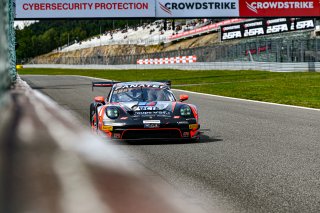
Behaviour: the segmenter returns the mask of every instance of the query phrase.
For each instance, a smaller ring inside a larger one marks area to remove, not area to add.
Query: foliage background
[[[140,20],[101,20],[91,19],[89,20],[42,20],[33,24],[22,29],[16,28],[17,49],[16,51],[17,59],[18,63],[25,59],[32,58],[36,56],[50,52],[56,49],[69,43],[70,45],[76,41],[81,41],[100,34],[114,29],[123,28],[127,26],[131,27],[136,26],[143,22]],[[153,20],[144,20],[144,22],[151,21]]]

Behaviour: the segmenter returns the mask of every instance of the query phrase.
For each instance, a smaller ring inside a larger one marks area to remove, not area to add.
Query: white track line
[[[300,106],[290,105],[282,104],[267,102],[253,100],[245,99],[236,98],[224,96],[215,95],[211,94],[202,93],[190,91],[177,89],[172,89],[176,91],[189,93],[199,95],[214,97],[219,98],[234,100],[241,101],[251,102],[256,103],[272,105],[279,106],[294,108],[303,109],[307,110],[320,111],[320,109],[304,107]]]

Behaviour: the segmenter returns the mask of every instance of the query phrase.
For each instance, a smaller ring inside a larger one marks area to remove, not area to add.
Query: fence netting
[[[2,95],[5,90],[9,87],[9,77],[8,72],[9,68],[8,51],[8,43],[7,38],[8,38],[6,33],[8,30],[8,5],[7,1],[1,0],[0,3],[0,95]]]
[[[14,6],[12,0],[6,1],[8,0],[1,0],[0,3],[0,96],[4,93],[16,79],[17,76],[16,71],[15,42],[15,34],[13,24],[14,26]]]
[[[17,77],[16,64],[16,52],[15,48],[16,44],[16,40],[14,24],[15,8],[15,1],[13,0],[8,0],[9,3],[8,8],[9,12],[8,13],[9,18],[7,36],[8,34],[8,38],[9,62],[9,72],[11,80],[11,82],[15,82]]]

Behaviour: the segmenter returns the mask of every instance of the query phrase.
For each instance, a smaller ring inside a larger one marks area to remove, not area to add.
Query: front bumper
[[[115,139],[130,140],[145,140],[162,139],[166,140],[171,139],[197,139],[199,136],[199,131],[200,125],[195,123],[187,124],[180,124],[176,123],[172,124],[162,124],[156,128],[145,128],[145,126],[141,124],[139,125],[135,125],[113,126],[110,124],[106,127],[101,129],[109,129],[104,131],[108,137]]]

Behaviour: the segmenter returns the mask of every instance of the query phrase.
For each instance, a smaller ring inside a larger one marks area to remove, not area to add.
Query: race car
[[[196,105],[184,103],[182,102],[188,100],[188,95],[180,95],[179,100],[177,100],[170,88],[172,83],[169,81],[158,82],[140,81],[138,82],[92,82],[92,90],[95,87],[112,87],[107,97],[99,96],[95,97],[93,102],[90,106],[90,124],[93,130],[103,134],[112,139],[131,140],[140,140],[161,139],[165,140],[174,139],[185,139],[191,141],[195,141],[199,140],[200,130],[200,125],[198,119],[198,111]]]

